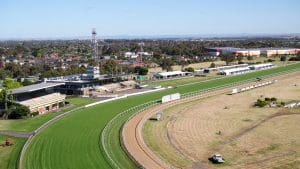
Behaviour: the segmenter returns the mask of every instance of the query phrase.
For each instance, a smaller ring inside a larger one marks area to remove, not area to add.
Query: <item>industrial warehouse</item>
[[[206,48],[206,51],[209,55],[214,56],[219,56],[223,54],[224,55],[228,54],[232,54],[236,56],[253,56],[257,57],[262,56],[266,56],[268,57],[282,55],[295,55],[300,53],[300,49],[294,48],[260,48],[248,49],[229,47],[218,47],[214,48]]]

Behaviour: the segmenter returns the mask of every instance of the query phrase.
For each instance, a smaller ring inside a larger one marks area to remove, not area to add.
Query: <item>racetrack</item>
[[[118,114],[132,107],[154,100],[161,98],[164,95],[177,92],[184,93],[230,84],[234,82],[239,82],[245,80],[255,80],[256,77],[267,75],[293,69],[299,68],[300,64],[282,67],[264,71],[251,73],[240,76],[231,77],[193,84],[175,88],[164,91],[139,96],[135,96],[124,99],[87,108],[74,113],[62,119],[48,127],[34,137],[25,154],[24,162],[22,162],[23,168],[32,169],[51,168],[55,169],[66,168],[87,168],[91,169],[102,168],[112,168],[103,150],[103,146],[100,142],[100,133],[109,121]],[[112,140],[117,146],[108,150],[116,154],[113,158],[113,160],[120,162],[121,168],[134,168],[136,167],[127,156],[120,145],[118,132],[122,128],[115,128],[117,135],[110,135]],[[125,121],[128,119],[121,119]]]

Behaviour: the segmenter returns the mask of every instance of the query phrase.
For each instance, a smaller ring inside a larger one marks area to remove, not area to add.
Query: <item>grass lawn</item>
[[[79,107],[92,102],[96,101],[97,100],[86,98],[74,98],[76,97],[72,98],[66,99],[66,101],[69,101],[71,105],[70,106],[63,109],[58,112],[53,112],[42,115],[37,116],[32,118],[25,119],[11,120],[0,120],[0,130],[20,131],[26,132],[35,130],[37,128],[54,117],[60,113],[68,111],[74,108]]]
[[[23,145],[25,141],[25,139],[19,138],[10,138],[12,141],[14,145],[5,147],[1,146],[0,147],[0,158],[1,160],[0,165],[0,169],[16,169],[17,167],[17,165],[19,154]],[[0,144],[3,144],[5,141],[5,136],[1,136],[0,134]]]
[[[96,168],[111,168],[104,154],[100,145],[100,133],[108,122],[119,113],[129,108],[152,100],[159,99],[164,95],[177,92],[184,93],[215,87],[245,80],[254,79],[257,77],[271,74],[293,69],[300,68],[300,63],[288,66],[276,68],[268,70],[250,73],[240,76],[234,76],[226,78],[188,85],[149,94],[131,97],[87,108],[74,113],[60,120],[47,128],[33,139],[25,154],[24,164],[24,168],[32,169],[51,168],[55,169],[60,168],[72,168],[83,169],[87,168],[91,169]],[[113,129],[109,137],[110,144],[117,145],[112,148],[108,149],[114,156],[114,160],[121,164],[123,169],[136,168],[133,164],[122,150],[120,140],[120,132],[122,125],[112,125]],[[125,115],[120,118],[118,124],[121,124],[126,121],[129,115]]]
[[[219,77],[220,76],[214,75],[209,75],[211,76],[203,77],[197,77],[191,76],[193,77],[187,77],[175,79],[163,80],[151,81],[147,83],[145,83],[149,85],[150,86],[159,86],[166,87],[170,86],[174,87],[179,85],[191,83],[199,82],[203,81],[208,80]]]

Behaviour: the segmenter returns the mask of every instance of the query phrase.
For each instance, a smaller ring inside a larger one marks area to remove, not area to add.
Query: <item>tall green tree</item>
[[[236,58],[233,54],[222,54],[221,56],[221,60],[226,62],[226,65],[229,65],[229,63],[233,62],[237,59]]]
[[[13,80],[13,79],[8,78],[4,80],[3,85],[6,89],[12,89],[17,88],[22,86],[23,85],[19,82]]]
[[[167,59],[163,59],[160,65],[161,66],[163,70],[172,71],[172,67],[174,64],[173,60],[170,58],[165,58]]]

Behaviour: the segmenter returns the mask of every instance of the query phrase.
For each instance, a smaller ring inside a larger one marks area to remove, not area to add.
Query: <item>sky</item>
[[[224,35],[255,34],[277,34],[300,33],[300,0],[0,0],[0,39],[45,38],[67,38],[86,37],[90,36],[92,28],[96,29],[98,37],[115,36],[151,36],[174,35],[178,36],[187,35]]]

